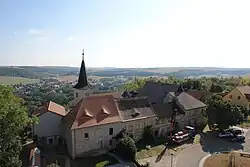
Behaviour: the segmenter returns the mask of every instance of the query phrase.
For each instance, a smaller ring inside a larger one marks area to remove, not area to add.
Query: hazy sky
[[[250,67],[250,0],[71,0],[0,0],[0,65],[51,65],[80,66],[82,48],[85,48],[85,57],[87,66],[92,67],[171,67],[189,66],[236,67]]]

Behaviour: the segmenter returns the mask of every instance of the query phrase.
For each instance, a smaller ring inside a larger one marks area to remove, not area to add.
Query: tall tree
[[[216,95],[212,96],[208,102],[207,115],[208,119],[208,123],[211,128],[214,124],[217,124],[219,129],[221,130],[226,129],[230,126],[236,125],[242,122],[243,121],[243,117],[244,115],[240,107],[233,105],[232,105],[228,102],[223,101],[221,96]]]
[[[3,167],[20,167],[21,165],[21,160],[20,162],[19,157],[22,147],[22,139],[21,134],[24,132],[25,128],[33,121],[28,117],[27,110],[23,104],[24,104],[22,100],[14,95],[9,87],[5,87],[0,85],[0,166]]]
[[[135,142],[132,138],[127,135],[124,135],[122,138],[118,139],[116,146],[116,151],[120,157],[121,157],[125,160],[127,160],[131,161],[135,159],[136,151],[136,147]]]

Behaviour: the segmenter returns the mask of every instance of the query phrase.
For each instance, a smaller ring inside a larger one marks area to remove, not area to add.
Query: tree
[[[210,93],[211,92],[219,93],[223,91],[223,90],[222,86],[221,86],[217,84],[212,84],[210,89]]]
[[[152,126],[146,126],[144,129],[144,131],[142,137],[145,142],[145,144],[152,144],[155,140],[154,132],[153,131]]]
[[[22,104],[24,104],[22,100],[14,95],[9,87],[5,87],[0,85],[0,166],[3,167],[20,167],[21,165],[21,160],[20,162],[19,157],[22,147],[22,139],[23,139],[21,135],[24,131],[25,129],[32,121],[33,120],[28,117],[27,108]]]
[[[241,108],[237,106],[233,105],[232,105],[228,102],[223,101],[221,96],[215,95],[211,97],[208,102],[208,107],[206,113],[206,114],[208,118],[208,124],[211,129],[215,123],[216,125],[217,123],[217,127],[221,130],[227,129],[230,126],[236,125],[242,122],[244,114],[242,112]]]
[[[125,160],[131,161],[135,159],[136,151],[136,147],[135,142],[132,138],[127,135],[124,135],[122,138],[118,139],[116,146],[115,152],[116,151],[118,155]]]

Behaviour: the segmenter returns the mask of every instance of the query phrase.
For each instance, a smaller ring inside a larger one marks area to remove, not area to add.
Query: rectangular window
[[[113,135],[113,128],[109,128],[109,135]]]
[[[84,134],[85,139],[89,139],[89,134],[87,133]]]
[[[76,98],[78,98],[78,93],[76,93]]]
[[[242,97],[238,96],[238,100],[242,99],[240,98]]]
[[[53,144],[53,138],[49,138],[51,139],[48,139],[48,144]]]
[[[112,140],[109,140],[109,144],[111,147],[112,143]]]
[[[131,132],[133,131],[133,125],[129,125],[128,127],[128,131]]]

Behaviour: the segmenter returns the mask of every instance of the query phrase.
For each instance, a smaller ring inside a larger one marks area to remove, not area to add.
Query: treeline
[[[140,68],[142,69],[135,68],[129,69],[131,68],[87,68],[88,75],[98,76],[105,77],[125,76],[129,77],[134,76],[142,77],[159,76],[174,76],[178,78],[196,77],[209,76],[244,76],[250,74],[250,69],[239,69],[207,68],[194,68],[196,69],[188,68],[183,68],[173,72],[170,72],[174,70],[170,68]],[[0,76],[14,76],[30,78],[41,78],[59,75],[79,75],[79,68],[73,67],[46,67],[24,66],[20,66],[18,67],[0,67]]]
[[[0,67],[0,76],[5,76],[22,77],[34,79],[38,79],[37,78],[41,79],[42,78],[46,78],[59,75],[64,75],[69,73],[76,74],[78,73],[78,68],[68,67],[41,67],[25,66],[22,66],[18,67]]]
[[[186,89],[200,90],[209,92],[218,93],[225,93],[231,90],[237,86],[244,85],[250,85],[250,79],[241,77],[217,78],[219,77],[203,77],[195,79],[188,79],[178,78],[174,76],[170,76],[167,78],[160,78],[160,79],[156,77],[142,78],[136,78],[129,82],[124,85],[123,89],[130,90],[135,90],[141,87],[145,84],[146,81],[152,81],[164,83],[173,84],[180,84]]]

